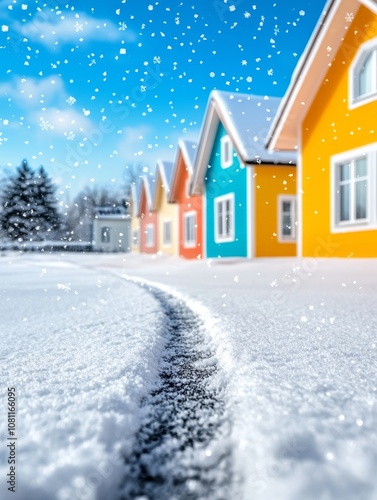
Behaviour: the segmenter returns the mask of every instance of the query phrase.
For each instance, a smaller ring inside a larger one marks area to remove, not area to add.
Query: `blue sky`
[[[157,159],[173,160],[178,138],[197,139],[210,91],[216,89],[261,95],[283,96],[293,71],[325,4],[325,0],[220,0],[175,2],[135,0],[82,1],[52,0],[34,1],[0,0],[0,75],[0,166],[3,172],[13,170],[25,157],[33,168],[43,164],[59,185],[59,198],[67,200],[87,184],[123,185],[125,165],[140,165],[154,169]]]

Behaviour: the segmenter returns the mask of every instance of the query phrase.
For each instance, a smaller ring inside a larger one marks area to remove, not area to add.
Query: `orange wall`
[[[277,237],[278,231],[278,195],[296,195],[296,167],[286,166],[262,165],[254,167],[254,196],[255,230],[255,241],[254,245],[256,257],[271,256],[296,256],[296,243],[288,242],[279,242]]]
[[[377,141],[377,101],[352,109],[348,109],[348,69],[360,45],[369,39],[377,36],[377,17],[365,8],[361,6],[347,34],[303,123],[302,130],[302,251],[304,256],[377,257],[377,230],[370,230],[342,233],[331,233],[330,206],[330,172],[331,156],[358,148]]]
[[[177,174],[177,184],[175,187],[176,196],[179,207],[179,255],[190,259],[203,257],[202,240],[203,236],[202,229],[202,196],[193,196],[187,197],[186,192],[186,181],[188,180],[189,176],[185,163],[181,155],[180,155]],[[184,245],[184,214],[194,210],[197,212],[196,222],[197,220],[196,237],[197,245],[193,248],[186,248]]]

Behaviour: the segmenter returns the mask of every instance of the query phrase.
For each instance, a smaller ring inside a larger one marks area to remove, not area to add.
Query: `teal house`
[[[295,154],[290,153],[268,152],[264,146],[267,134],[281,99],[219,91],[215,90],[210,95],[199,139],[191,187],[192,195],[203,195],[203,226],[204,256],[208,258],[237,257],[255,257],[258,253],[256,218],[258,207],[255,192],[257,188],[257,177],[262,178],[274,170],[265,170],[270,167],[283,166],[295,167]],[[271,227],[271,239],[278,234],[278,228]],[[278,202],[277,194],[273,194],[274,204]],[[278,214],[271,224],[278,224]],[[265,166],[262,172],[256,169]]]

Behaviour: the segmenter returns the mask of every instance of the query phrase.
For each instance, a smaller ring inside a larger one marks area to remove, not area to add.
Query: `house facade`
[[[178,252],[180,256],[190,259],[202,257],[203,249],[202,216],[202,211],[203,197],[200,195],[192,195],[190,192],[193,173],[193,167],[196,149],[196,143],[192,141],[180,140],[178,144],[171,185],[170,196],[170,201],[177,204],[178,210]]]
[[[225,257],[254,257],[296,254],[296,218],[295,153],[269,153],[264,146],[266,136],[280,101],[279,99],[226,92],[213,91],[210,96],[196,153],[192,186],[192,194],[203,195],[203,236],[205,243],[205,256],[210,258]]]
[[[270,149],[289,150],[298,149],[299,254],[303,256],[342,257],[377,257],[377,138],[376,118],[377,114],[377,6],[376,1],[330,0],[300,60],[271,129],[267,144]]]
[[[131,217],[127,212],[125,207],[100,207],[96,209],[96,213],[93,222],[93,251],[116,252],[129,252],[131,249]]]
[[[157,227],[158,216],[157,212],[153,210],[152,196],[154,195],[154,180],[150,177],[144,176],[142,179],[140,194],[139,207],[138,215],[140,219],[140,251],[143,253],[157,253],[158,249],[158,225]]]
[[[154,212],[158,213],[157,224],[157,241],[158,251],[163,254],[178,255],[178,206],[173,203],[169,203],[170,189],[173,170],[173,163],[159,160],[157,163],[155,177],[156,181],[155,186],[155,190],[153,202],[153,208]]]

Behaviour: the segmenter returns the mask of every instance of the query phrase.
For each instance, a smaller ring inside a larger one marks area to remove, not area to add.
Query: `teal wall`
[[[241,167],[239,158],[233,148],[233,165],[225,169],[221,167],[221,138],[228,134],[220,121],[210,157],[205,179],[205,189],[206,219],[205,223],[206,241],[206,255],[208,258],[227,257],[247,257],[247,177],[246,168]],[[234,241],[230,242],[215,243],[214,199],[218,197],[230,193],[234,193],[235,205],[235,215],[234,219],[235,237]]]

